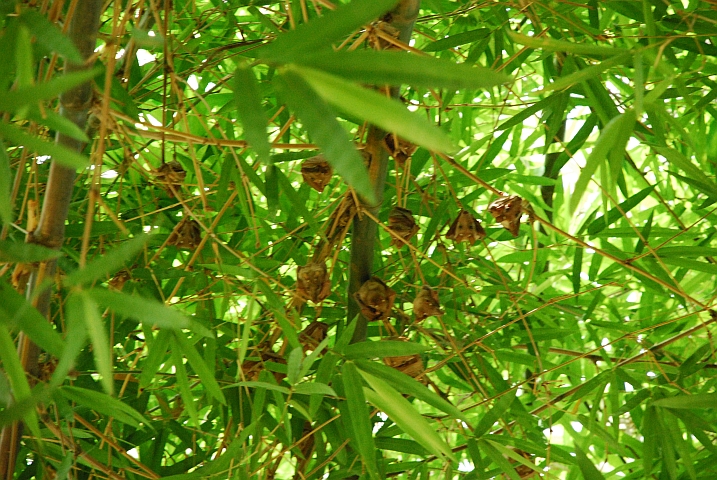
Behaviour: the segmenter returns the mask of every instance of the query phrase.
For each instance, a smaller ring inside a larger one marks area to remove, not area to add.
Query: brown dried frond
[[[301,168],[301,172],[304,182],[306,183],[316,190],[321,193],[331,180],[333,173],[333,169],[330,164],[326,161],[323,155],[319,155],[307,159],[302,162]]]
[[[445,236],[446,238],[451,239],[456,243],[465,242],[473,244],[478,240],[486,237],[486,233],[481,225],[479,220],[473,217],[471,213],[466,210],[462,210],[459,215],[452,224]]]
[[[388,224],[392,231],[407,242],[416,234],[419,228],[414,219],[411,211],[407,209],[399,207],[394,207],[389,214]],[[391,244],[400,248],[405,244],[396,238],[392,238]]]
[[[413,303],[413,311],[417,321],[421,321],[430,316],[442,316],[445,312],[440,307],[438,293],[428,286],[424,285],[418,293]]]
[[[502,197],[492,202],[488,208],[489,213],[511,233],[514,237],[518,237],[520,226],[520,220],[522,212],[523,200],[520,196],[513,195],[513,196]]]
[[[201,244],[201,229],[199,224],[190,217],[184,217],[176,226],[170,235],[167,241],[168,245],[173,245],[181,249],[195,249]]]
[[[355,297],[360,307],[362,314],[370,321],[385,319],[389,316],[397,293],[390,288],[380,279],[374,276],[365,282],[356,293]]]
[[[398,29],[386,21],[380,20],[373,23],[368,29],[368,40],[371,47],[376,50],[402,50],[401,48],[386,38],[387,37],[398,40],[400,33]]]

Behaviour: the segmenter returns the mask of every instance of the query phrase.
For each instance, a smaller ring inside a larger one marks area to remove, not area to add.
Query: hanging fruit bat
[[[486,237],[486,233],[480,223],[480,221],[473,217],[471,213],[466,210],[462,210],[457,218],[453,222],[445,236],[446,238],[451,239],[456,243],[464,242],[468,242],[472,245],[478,240]]]
[[[360,307],[362,314],[370,321],[388,318],[397,293],[390,288],[380,279],[374,276],[365,282],[356,293],[355,297]]]
[[[383,142],[385,147],[397,163],[398,165],[402,167],[415,151],[417,147],[413,144],[389,132],[384,138]]]
[[[307,159],[302,162],[301,169],[301,173],[305,183],[309,185],[321,194],[332,178],[333,169],[321,154]]]
[[[186,172],[180,163],[174,160],[167,163],[163,163],[156,171],[155,176],[157,183],[160,184],[170,197],[174,198],[174,194],[172,191],[172,186],[176,190],[182,185],[186,177]]]
[[[390,211],[388,222],[390,228],[396,234],[407,242],[416,234],[419,228],[414,219],[411,211],[407,209],[399,207],[395,207]],[[391,245],[400,248],[405,244],[398,239],[392,237]]]
[[[445,312],[440,307],[438,293],[429,287],[427,286],[423,286],[417,295],[413,303],[413,311],[417,321],[421,321],[430,316],[442,316]]]
[[[321,262],[317,263],[310,263],[303,267],[299,266],[297,269],[297,295],[305,300],[310,300],[315,303],[319,303],[329,296],[331,292],[331,285],[328,272],[325,264]]]
[[[322,341],[326,338],[329,325],[319,321],[314,321],[307,326],[299,335],[299,340],[302,345],[305,352],[309,350],[315,350]]]
[[[167,241],[168,245],[173,245],[181,249],[195,249],[201,244],[201,229],[199,223],[187,216],[185,217],[179,222],[170,235]]]
[[[519,236],[520,222],[523,201],[521,197],[515,196],[502,197],[492,202],[488,208],[489,213],[509,231],[515,237]]]

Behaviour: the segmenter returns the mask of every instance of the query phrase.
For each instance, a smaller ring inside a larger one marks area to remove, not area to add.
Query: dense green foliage
[[[391,19],[376,23],[396,0],[307,1],[194,0],[111,2],[101,19],[95,69],[62,75],[64,61],[82,59],[62,31],[71,12],[59,1],[49,10],[0,0],[0,140],[0,426],[25,419],[25,432],[14,469],[16,478],[175,478],[397,478],[704,479],[717,477],[717,401],[714,352],[717,204],[717,7],[714,2],[690,0],[498,2],[423,0],[409,43],[395,40]],[[373,273],[396,293],[388,319],[369,322],[366,342],[351,342],[358,320],[347,316],[352,212],[360,218],[372,214],[354,201],[381,201]],[[51,159],[78,170],[60,253],[25,241],[39,215]],[[419,146],[405,161],[389,160],[385,190],[374,193],[375,172],[365,168],[363,150],[371,154],[370,124]],[[23,297],[28,272],[58,257],[54,285],[49,324]],[[96,89],[86,133],[57,112],[57,95],[92,78]],[[328,265],[329,296],[304,303],[297,295],[297,270],[313,260]],[[493,219],[488,206],[506,195],[522,197],[522,222],[516,236]],[[323,152],[336,172],[321,193],[302,180],[301,162]],[[21,331],[41,347],[39,382],[27,378],[13,343]],[[473,243],[445,237],[463,209],[480,221],[487,235]],[[405,246],[388,224],[395,206],[410,209],[419,229]],[[417,319],[412,303],[424,285],[432,287],[445,314]],[[81,155],[52,142],[56,132],[89,142]],[[386,84],[399,88],[397,99],[387,94]]]

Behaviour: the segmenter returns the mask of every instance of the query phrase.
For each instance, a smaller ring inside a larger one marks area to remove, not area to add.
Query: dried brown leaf
[[[331,292],[331,285],[328,272],[326,266],[323,262],[312,262],[303,267],[299,266],[297,269],[297,295],[306,300],[310,300],[315,303],[319,303],[329,296]]]

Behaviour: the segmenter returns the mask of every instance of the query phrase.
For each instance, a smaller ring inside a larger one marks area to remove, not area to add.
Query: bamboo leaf
[[[55,52],[67,58],[66,59],[75,63],[83,63],[83,59],[76,47],[70,39],[62,33],[59,28],[37,10],[28,9],[23,11],[20,17],[20,21],[27,26],[36,39],[38,43],[50,51]]]
[[[587,480],[605,480],[605,478],[590,460],[578,445],[574,446],[578,466],[583,476]]]
[[[717,393],[704,393],[706,394],[683,395],[679,395],[672,397],[661,398],[652,402],[653,406],[668,408],[682,409],[703,408],[717,408]]]
[[[622,202],[617,206],[611,209],[604,215],[599,216],[588,226],[587,231],[589,235],[595,235],[614,223],[639,204],[643,200],[654,190],[655,186],[649,186]]]
[[[225,406],[226,400],[216,380],[213,372],[199,354],[184,333],[176,329],[173,333],[177,344],[193,369],[198,376],[207,392]]]
[[[451,449],[435,431],[424,417],[418,413],[412,405],[400,394],[387,383],[380,379],[366,372],[360,371],[361,374],[373,390],[364,387],[364,393],[369,401],[385,413],[405,432],[430,452],[440,458],[456,461]]]
[[[586,165],[581,171],[570,200],[570,212],[574,212],[586,190],[588,183],[595,173],[597,169],[605,160],[611,149],[615,147],[621,130],[634,123],[634,115],[628,115],[627,112],[614,118],[606,125],[586,161]]]
[[[8,158],[6,148],[2,141],[0,141],[0,222],[3,224],[8,225],[13,222],[13,206],[11,200],[11,178],[10,159]],[[0,259],[2,258],[4,253],[1,245],[0,248]],[[3,240],[3,244],[7,241]]]
[[[105,391],[109,396],[114,394],[112,370],[112,362],[108,336],[105,331],[105,327],[99,312],[98,306],[90,296],[85,292],[81,291],[77,291],[68,298],[67,313],[76,318],[83,318],[92,346],[92,350],[98,372],[101,377],[101,383]]]
[[[141,297],[99,288],[89,290],[89,293],[96,302],[111,309],[117,313],[130,318],[134,318],[144,323],[162,328],[167,328],[173,330],[177,330],[190,327],[190,321],[188,317],[173,308],[164,305],[156,301],[147,299]],[[196,327],[196,323],[191,325]]]
[[[26,375],[12,338],[8,329],[4,324],[0,324],[0,360],[7,374],[10,385],[13,398],[17,401],[29,400],[29,403],[35,404]],[[40,433],[37,415],[34,409],[29,409],[21,412],[25,421],[26,421],[34,435]]]
[[[400,52],[361,50],[359,51],[340,51],[323,53],[298,60],[297,63],[354,81],[381,85],[386,84],[399,86],[403,84],[417,86],[453,89],[469,88],[478,89],[491,87],[508,82],[510,77],[484,67],[441,60],[436,58]]]
[[[375,198],[368,172],[361,157],[349,138],[348,134],[336,119],[336,115],[328,105],[316,95],[301,77],[292,72],[286,72],[276,79],[277,85],[290,106],[305,125],[312,139],[323,151],[326,159],[341,177],[362,196],[372,202]]]
[[[295,29],[279,35],[271,44],[259,50],[259,56],[268,60],[287,62],[314,53],[318,50],[330,48],[330,44],[349,34],[356,29],[375,19],[395,6],[396,6],[397,0],[355,0],[305,24],[300,25]]]
[[[488,36],[492,33],[489,28],[480,28],[478,29],[472,30],[459,33],[437,40],[423,47],[423,52],[434,52],[446,50],[459,46],[475,42]]]
[[[370,373],[380,378],[396,388],[402,394],[409,395],[421,400],[458,419],[468,423],[468,418],[457,408],[446,400],[441,397],[413,378],[395,369],[376,362],[371,362],[364,360],[356,360],[357,367],[363,371]]]
[[[356,367],[352,362],[347,362],[343,365],[342,372],[343,386],[346,397],[352,430],[354,435],[353,439],[356,444],[356,447],[371,478],[378,479],[378,470],[376,460],[376,450],[372,434],[367,408],[363,383]]]
[[[621,48],[605,47],[596,45],[582,44],[560,40],[557,40],[546,37],[531,37],[510,31],[508,31],[508,35],[514,42],[534,48],[538,48],[549,51],[558,52],[565,52],[580,55],[612,56],[625,54],[629,51]]]
[[[244,127],[244,134],[249,144],[253,147],[261,161],[268,165],[272,164],[270,156],[270,146],[266,129],[268,121],[261,104],[261,97],[254,74],[250,68],[241,64],[235,71],[234,80],[234,99],[237,106],[240,118]]]
[[[291,71],[302,77],[321,98],[348,115],[367,121],[389,132],[394,133],[411,142],[437,152],[452,152],[455,148],[451,140],[440,130],[423,118],[407,110],[402,104],[387,98],[372,90],[367,89],[341,78],[310,68],[298,67],[292,67]]]
[[[122,401],[104,393],[73,386],[65,386],[60,388],[60,392],[67,400],[75,402],[99,413],[113,418],[118,421],[137,428],[146,427],[152,428],[150,423],[137,411]]]
[[[63,165],[76,170],[87,167],[89,163],[87,157],[62,146],[47,142],[38,137],[26,133],[17,127],[0,121],[0,137],[4,138],[10,142],[24,146],[40,155],[47,155],[52,157],[52,159]]]
[[[290,385],[295,385],[300,379],[300,373],[302,369],[303,353],[302,347],[297,347],[292,350],[287,360],[287,380]]]
[[[172,340],[171,356],[175,371],[176,381],[184,407],[193,425],[199,427],[199,422],[197,410],[195,404],[195,400],[191,392],[190,384],[182,356],[182,348],[178,343],[175,336]]]
[[[379,342],[361,342],[348,345],[344,350],[344,356],[349,359],[366,358],[379,358],[409,355],[427,352],[430,348],[427,346],[410,342],[384,340]]]
[[[24,331],[32,341],[44,350],[59,358],[63,353],[65,346],[64,340],[43,316],[4,280],[0,279],[0,320],[0,324],[14,331]]]
[[[295,394],[328,396],[337,397],[336,392],[329,386],[325,384],[321,383],[312,382],[310,383],[304,383],[298,384],[294,386],[293,390]]]
[[[62,93],[72,88],[85,83],[96,77],[104,71],[102,67],[98,67],[93,69],[74,72],[58,76],[49,81],[32,85],[25,86],[9,92],[0,92],[0,111],[9,112],[15,112],[28,105],[36,104],[38,102],[55,98]]]
[[[0,262],[8,262],[31,263],[54,259],[63,256],[61,252],[39,245],[28,243],[24,243],[5,240],[0,240]]]
[[[134,257],[147,243],[151,239],[150,235],[141,234],[120,245],[94,260],[90,262],[83,268],[76,270],[67,276],[63,283],[66,286],[77,286],[91,283],[111,273],[118,271]]]

